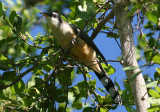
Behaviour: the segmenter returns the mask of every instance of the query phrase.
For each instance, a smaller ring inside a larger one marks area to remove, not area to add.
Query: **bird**
[[[112,98],[115,104],[122,104],[122,100],[120,95],[114,84],[104,69],[101,65],[98,59],[98,55],[99,56],[106,62],[107,65],[107,62],[105,58],[94,43],[86,33],[80,30],[77,26],[64,21],[58,13],[54,12],[49,13],[47,12],[41,12],[41,13],[45,18],[47,22],[48,25],[52,31],[54,36],[60,45],[64,52],[66,52],[74,59],[83,64],[94,71],[94,72],[105,88],[108,92]]]

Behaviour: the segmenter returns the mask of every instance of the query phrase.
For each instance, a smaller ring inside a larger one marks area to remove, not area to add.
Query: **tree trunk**
[[[128,18],[126,18],[128,13],[128,12],[125,8],[127,5],[127,0],[114,0],[114,9],[116,18],[118,33],[119,33],[121,46],[122,54],[123,67],[134,66],[134,67],[138,66],[138,64],[135,55],[135,50],[133,38],[133,34],[132,25],[131,26],[132,19]],[[130,80],[133,74],[137,73],[141,70],[138,68],[137,69],[125,71],[128,78],[129,82],[130,85],[134,96],[136,108],[137,112],[147,112],[147,108],[151,107],[150,106],[150,105],[146,100],[148,97],[148,95],[146,87],[142,87],[142,85],[145,85],[145,82],[142,74],[140,73],[137,77],[132,80]],[[144,101],[143,99],[144,97]]]

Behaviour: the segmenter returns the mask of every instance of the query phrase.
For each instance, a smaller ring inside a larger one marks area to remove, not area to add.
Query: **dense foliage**
[[[94,32],[100,22],[108,15],[109,20],[107,21],[111,27],[104,25],[99,32],[104,33],[109,38],[118,39],[117,29],[115,24],[114,13],[109,15],[114,5],[110,0],[107,2],[104,0],[56,0],[52,1],[46,0],[2,0],[0,3],[0,67],[0,111],[32,111],[34,112],[38,111],[49,112],[54,110],[55,112],[70,111],[73,109],[82,110],[86,112],[98,111],[105,112],[111,109],[116,109],[118,105],[114,105],[110,95],[102,96],[95,91],[98,91],[107,94],[104,90],[96,87],[96,80],[92,80],[88,69],[84,66],[79,64],[62,51],[44,20],[39,14],[40,12],[53,10],[65,16],[61,16],[64,20],[69,22],[78,26],[86,32]],[[146,100],[153,105],[147,110],[152,112],[160,109],[160,89],[159,85],[160,77],[160,68],[156,67],[160,65],[160,48],[159,44],[160,38],[160,4],[159,0],[151,0],[153,1],[145,0],[140,1],[138,0],[131,0],[126,10],[129,10],[127,18],[132,18],[137,22],[133,22],[133,31],[139,34],[135,41],[137,41],[136,50],[138,61],[145,60],[144,66],[140,64],[141,72],[147,69],[151,66],[155,67],[156,73],[144,76],[147,86],[150,97]],[[120,90],[119,84],[115,80],[115,83],[118,88],[123,100],[123,104],[128,112],[131,112],[135,111],[134,107],[134,99],[129,85],[128,80],[124,80],[125,90]],[[39,33],[34,38],[31,34],[32,30],[35,27],[43,28],[43,33]],[[109,75],[115,74],[116,69],[109,65],[108,67],[102,64]],[[83,75],[84,79],[85,80],[74,83],[75,79],[79,75]],[[31,75],[31,78],[25,84],[23,77],[26,75]],[[135,69],[135,67],[128,67],[123,69],[125,70]],[[133,78],[139,75],[138,74],[133,74]],[[149,77],[154,74],[154,78]],[[91,39],[95,38],[92,34]],[[86,100],[89,98],[90,96],[90,100]]]

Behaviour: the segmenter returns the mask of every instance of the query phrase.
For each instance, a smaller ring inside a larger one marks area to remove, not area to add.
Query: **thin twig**
[[[116,38],[114,38],[120,49],[121,49],[121,47],[119,43]]]
[[[25,36],[23,36],[17,32],[16,31],[9,23],[6,19],[5,17],[5,13],[3,17],[3,18],[8,25],[16,35],[20,37],[22,40],[30,46],[32,47],[36,47],[40,49],[45,49],[41,47],[34,44],[31,44],[27,41],[26,40],[24,37]]]
[[[101,29],[104,25],[104,24],[114,17],[114,11],[112,10],[102,21],[98,24],[96,29],[92,32],[92,34],[90,38],[93,40],[98,34]]]
[[[66,102],[64,110],[64,112],[66,112],[67,107],[68,103],[68,84],[66,87],[67,91],[67,95]]]
[[[21,80],[22,76],[23,78],[24,76],[35,68],[35,66],[32,67],[24,72],[19,74],[17,79],[15,80],[11,83],[2,87],[0,87],[0,90],[3,90],[15,84],[20,80]]]
[[[83,69],[83,67],[82,68],[79,65],[77,65],[80,70],[82,72],[83,76],[86,83],[87,92],[90,97],[97,107],[99,107],[99,106],[91,95],[89,90],[89,84],[87,83],[86,75],[85,75],[86,73],[84,72],[85,70]],[[82,69],[83,69],[83,70]]]
[[[80,35],[83,31],[86,26],[88,25],[89,21],[91,21],[103,8],[108,2],[107,0],[104,5],[102,5],[98,11],[92,16],[88,19],[83,27],[78,34],[76,38],[76,41]]]
[[[34,106],[40,102],[44,97],[45,96],[41,96],[41,97],[36,100],[36,101],[27,111],[31,110]]]

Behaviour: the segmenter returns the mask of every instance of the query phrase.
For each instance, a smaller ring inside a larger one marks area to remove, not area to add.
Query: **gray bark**
[[[134,67],[138,66],[138,64],[135,55],[135,50],[133,36],[132,24],[131,26],[132,19],[128,18],[126,18],[128,12],[125,8],[127,3],[127,0],[114,0],[114,8],[116,19],[118,32],[119,34],[121,46],[122,54],[123,67],[136,66]],[[145,85],[145,82],[142,74],[140,73],[137,77],[132,80],[130,80],[133,74],[134,74],[140,71],[140,70],[138,67],[137,69],[125,71],[128,78],[129,82],[130,85],[134,96],[136,108],[137,112],[147,112],[147,108],[151,107],[150,106],[150,105],[146,100],[148,97],[148,95],[146,87],[142,87],[142,85]]]

